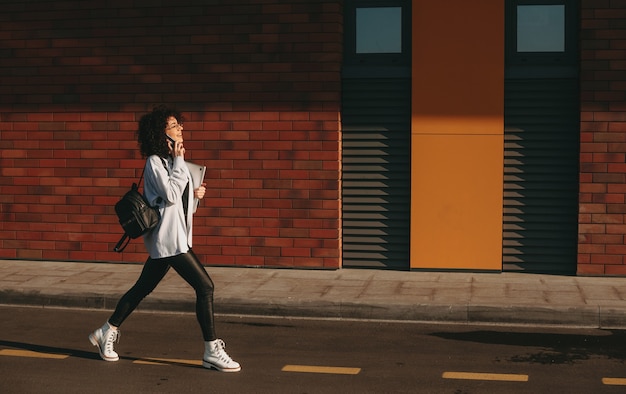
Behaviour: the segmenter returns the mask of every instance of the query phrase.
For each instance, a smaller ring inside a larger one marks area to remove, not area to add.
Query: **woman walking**
[[[165,106],[159,106],[139,120],[138,140],[142,156],[147,157],[144,176],[144,195],[151,205],[158,206],[161,214],[161,220],[157,227],[143,237],[149,256],[136,283],[119,301],[114,312],[105,324],[89,335],[90,342],[98,347],[101,358],[106,361],[116,361],[120,359],[113,346],[120,335],[119,327],[145,297],[152,292],[171,267],[188,283],[193,287],[196,293],[196,314],[205,343],[203,366],[225,372],[236,372],[241,370],[241,366],[226,353],[224,342],[216,337],[213,312],[213,298],[214,284],[192,249],[192,220],[196,205],[195,201],[203,198],[205,194],[205,184],[195,186],[184,159],[183,130],[182,117],[179,113]]]

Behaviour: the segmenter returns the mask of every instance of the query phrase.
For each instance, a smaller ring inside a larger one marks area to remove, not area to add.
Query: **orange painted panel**
[[[504,102],[504,0],[471,1],[463,0],[432,1],[428,0],[414,0],[413,4],[412,71],[412,138],[411,269],[426,269],[502,270],[502,221]]]
[[[502,270],[502,228],[503,136],[414,135],[412,143],[413,151],[412,173],[411,252],[411,268],[449,269]]]
[[[412,103],[413,133],[442,134],[503,134],[502,122],[504,89],[504,0],[484,0],[478,1],[456,0],[437,1],[425,0],[414,0],[413,4],[412,75],[413,98]]]

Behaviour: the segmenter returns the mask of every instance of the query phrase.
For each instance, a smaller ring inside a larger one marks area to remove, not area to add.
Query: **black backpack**
[[[161,218],[158,208],[150,206],[148,202],[138,189],[144,174],[142,170],[142,174],[137,184],[133,183],[130,190],[116,203],[115,209],[120,224],[125,232],[114,248],[118,253],[123,251],[130,241],[130,239],[135,239],[149,232],[157,226]]]

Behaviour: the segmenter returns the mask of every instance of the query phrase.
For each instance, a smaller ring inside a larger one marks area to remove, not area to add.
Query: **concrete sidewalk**
[[[626,278],[604,277],[577,277],[511,273],[408,272],[364,269],[319,270],[206,267],[216,286],[215,311],[220,314],[229,314],[435,322],[548,325],[608,328],[626,328]],[[113,309],[121,296],[133,285],[143,265],[94,263],[0,260],[0,304],[103,309]],[[154,292],[142,302],[139,309],[151,311],[193,312],[195,307],[195,293],[172,269]]]

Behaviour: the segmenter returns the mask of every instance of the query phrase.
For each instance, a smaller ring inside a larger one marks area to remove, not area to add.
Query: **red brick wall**
[[[111,252],[121,230],[113,210],[114,203],[140,174],[143,164],[134,136],[137,118],[160,102],[174,105],[185,114],[186,159],[207,165],[208,193],[196,216],[194,248],[205,264],[334,268],[340,267],[340,121],[341,1],[265,0],[180,0],[176,2],[146,1],[12,1],[2,2],[0,42],[0,258],[95,261],[143,261],[146,256],[142,242],[134,240],[123,255]]]
[[[606,0],[582,0],[581,63],[581,152],[579,239],[578,256],[578,275],[626,275],[626,219],[626,46],[626,1]]]

